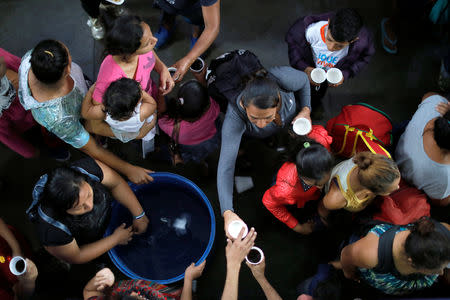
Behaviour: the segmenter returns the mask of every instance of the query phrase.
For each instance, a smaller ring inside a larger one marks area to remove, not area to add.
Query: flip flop
[[[394,50],[386,46],[385,41],[386,39],[391,45],[395,46],[397,43],[397,39],[393,40],[390,39],[385,30],[385,23],[387,22],[388,18],[383,18],[381,21],[380,26],[381,24],[381,42],[383,49],[387,52],[391,54],[395,54],[398,52],[398,48]]]

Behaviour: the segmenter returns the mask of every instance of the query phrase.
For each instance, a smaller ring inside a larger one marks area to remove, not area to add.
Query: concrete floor
[[[276,1],[264,0],[248,0],[244,1],[222,1],[222,12],[221,33],[212,47],[207,60],[233,49],[249,49],[258,55],[263,65],[267,67],[288,64],[287,49],[284,36],[290,25],[300,16],[329,11],[342,7],[353,7],[359,10],[368,26],[373,30],[377,51],[368,67],[356,77],[337,89],[330,89],[323,101],[325,110],[324,119],[315,122],[322,123],[339,112],[342,105],[362,101],[367,102],[389,113],[396,122],[410,117],[425,92],[436,89],[440,58],[448,42],[448,36],[437,36],[428,33],[430,29],[408,23],[402,27],[399,43],[400,53],[394,56],[386,54],[380,47],[379,20],[390,13],[391,1],[323,0],[308,1],[294,0]],[[259,236],[256,244],[264,250],[267,258],[266,274],[269,280],[285,299],[295,299],[295,286],[302,280],[313,274],[317,263],[326,261],[336,248],[329,234],[301,237],[276,220],[266,211],[261,202],[262,194],[269,185],[277,164],[276,153],[264,146],[252,158],[254,168],[245,174],[253,176],[256,188],[235,197],[235,208],[246,222],[257,229]],[[81,8],[79,1],[37,0],[1,0],[0,5],[0,46],[21,57],[41,39],[52,38],[63,41],[70,50],[74,61],[78,63],[89,77],[95,78],[101,62],[102,44],[92,39],[86,23],[87,16]],[[33,235],[32,225],[25,219],[24,212],[31,200],[31,189],[38,177],[58,164],[47,157],[26,160],[0,144],[0,177],[3,181],[1,217],[24,232],[37,249],[39,245]],[[225,277],[225,267],[223,221],[219,214],[215,177],[201,178],[196,167],[188,165],[180,169],[173,169],[166,164],[149,159],[145,161],[139,160],[130,146],[113,148],[123,157],[155,170],[178,172],[196,182],[206,193],[215,209],[218,229],[215,244],[203,276],[198,283],[198,299],[218,299],[222,291]],[[179,17],[176,36],[169,46],[157,52],[168,67],[188,51],[190,27]],[[148,21],[153,31],[158,29],[159,11],[152,8],[152,0],[127,0],[126,5],[131,12],[141,15]],[[263,294],[247,269],[243,265],[240,281],[240,299],[261,299]],[[448,220],[449,210],[441,215]],[[81,157],[76,151],[72,151],[73,157]],[[271,165],[261,164],[262,159]]]

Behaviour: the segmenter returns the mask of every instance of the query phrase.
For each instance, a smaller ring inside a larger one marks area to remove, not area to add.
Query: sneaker
[[[103,39],[105,33],[103,27],[98,19],[90,18],[89,18],[87,22],[87,24],[91,29],[91,33],[94,39],[99,40]]]
[[[158,40],[154,48],[156,49],[156,50],[161,48],[162,47],[167,44],[172,35],[172,32],[167,30],[164,26],[161,25],[158,30],[154,35]]]

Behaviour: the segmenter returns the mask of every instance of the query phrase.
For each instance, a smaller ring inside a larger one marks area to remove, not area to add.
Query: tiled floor
[[[321,0],[310,1],[292,0],[279,1],[267,0],[224,0],[221,5],[222,13],[221,33],[209,53],[208,60],[230,50],[242,48],[252,50],[266,67],[288,64],[287,49],[284,36],[290,25],[300,16],[328,11],[342,7],[354,7],[358,9],[373,32],[377,51],[370,64],[358,77],[347,82],[342,87],[330,90],[324,101],[325,113],[323,121],[338,113],[343,104],[364,101],[384,110],[396,121],[408,118],[415,110],[423,93],[438,89],[436,84],[441,54],[448,43],[448,37],[435,35],[433,28],[425,28],[417,24],[405,23],[402,28],[399,43],[399,54],[394,56],[386,54],[380,47],[379,22],[382,17],[388,15],[391,1]],[[266,275],[284,299],[294,299],[296,285],[314,272],[317,263],[324,260],[322,253],[328,253],[330,247],[327,235],[302,237],[289,230],[273,218],[263,207],[261,201],[262,194],[269,185],[276,166],[276,154],[264,146],[252,158],[254,168],[246,174],[252,175],[255,183],[255,189],[235,197],[235,208],[248,224],[255,226],[259,234],[257,245],[264,249],[267,259]],[[74,61],[78,63],[89,77],[95,78],[101,61],[103,45],[93,40],[86,25],[87,17],[81,8],[79,1],[43,0],[1,0],[0,5],[0,46],[20,56],[42,39],[51,38],[63,41],[70,50]],[[33,236],[32,226],[25,218],[24,211],[30,202],[32,185],[38,177],[57,164],[48,157],[25,160],[0,144],[0,176],[4,183],[2,191],[0,215],[24,232],[38,246],[37,242]],[[215,177],[201,178],[197,169],[191,165],[175,170],[162,163],[148,160],[139,163],[152,169],[179,172],[197,183],[207,194],[217,214],[217,228],[216,241],[206,269],[198,285],[199,299],[218,299],[223,287],[225,272],[223,222],[219,214]],[[169,46],[157,52],[166,65],[171,65],[188,50],[190,27],[179,17],[176,36]],[[127,0],[126,4],[130,11],[145,17],[154,32],[158,29],[159,11],[152,8],[152,0]],[[260,299],[262,293],[244,265],[241,271],[240,292],[242,299]],[[121,147],[121,156],[137,161],[132,147]],[[448,211],[441,216],[448,216]]]

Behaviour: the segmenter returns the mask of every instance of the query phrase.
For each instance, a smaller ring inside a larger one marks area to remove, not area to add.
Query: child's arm
[[[139,132],[139,135],[135,138],[137,139],[141,139],[146,136],[149,131],[153,129],[156,124],[157,120],[156,109],[157,107],[156,102],[153,97],[152,97],[147,93],[144,91],[142,91],[143,95],[142,102],[140,109],[140,121],[144,121],[152,115],[153,115],[153,120],[149,123],[145,122],[141,128]]]
[[[19,243],[3,220],[0,217],[0,236],[5,239],[12,251],[12,255],[14,256],[21,255],[22,253]]]
[[[94,83],[86,94],[82,104],[81,114],[84,119],[89,120],[104,120],[106,116],[106,114],[104,111],[104,107],[102,103],[99,103],[95,101],[92,97],[95,88],[95,84]]]
[[[142,97],[142,102],[140,110],[140,120],[142,121],[154,114],[157,108],[157,103],[153,97],[146,92],[142,91],[143,96]]]

